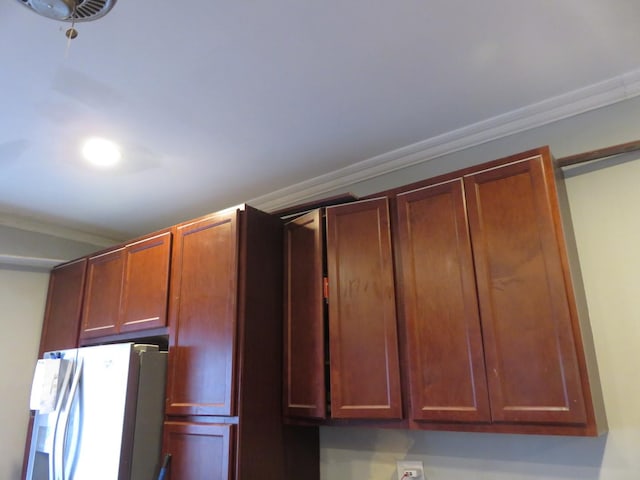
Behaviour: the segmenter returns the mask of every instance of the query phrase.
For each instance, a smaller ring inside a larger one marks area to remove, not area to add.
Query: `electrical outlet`
[[[398,460],[397,463],[397,476],[398,480],[405,480],[410,478],[414,479],[425,480],[424,474],[423,461],[412,461]]]

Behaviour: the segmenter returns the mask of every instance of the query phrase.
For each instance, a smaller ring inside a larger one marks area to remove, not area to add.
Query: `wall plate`
[[[421,480],[425,480],[423,462],[419,461],[397,460],[397,480],[405,480],[408,478],[413,478]],[[415,474],[410,477],[403,477],[404,473],[408,471],[415,472]]]

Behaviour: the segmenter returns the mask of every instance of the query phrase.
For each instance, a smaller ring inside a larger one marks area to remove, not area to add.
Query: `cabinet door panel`
[[[166,319],[171,240],[171,231],[126,246],[125,267],[120,332],[125,332],[166,326]]]
[[[490,415],[474,271],[467,222],[462,179],[397,195],[398,224],[398,246],[401,260],[400,289],[406,330],[411,398],[411,418],[415,420],[490,422]]]
[[[324,343],[323,256],[323,234],[321,213],[319,210],[305,215],[285,225],[285,280],[284,397],[285,415],[289,416],[322,418],[326,417],[325,397]]]
[[[78,338],[80,323],[82,302],[86,272],[87,260],[84,258],[56,268],[51,272],[40,349],[40,357],[46,351],[76,348],[78,344]]]
[[[124,247],[101,255],[89,258],[88,262],[86,291],[83,309],[81,338],[90,338],[118,333],[118,327],[124,260]]]
[[[329,283],[330,378],[331,388],[331,416],[337,418],[375,418],[398,419],[402,417],[393,270],[388,207],[386,197],[334,207],[327,208],[327,259]]]
[[[196,222],[178,227],[175,241],[171,284],[169,373],[167,413],[181,415],[233,415],[235,408],[235,375],[236,319],[238,256],[237,211],[212,216]]]
[[[165,422],[164,427],[163,453],[172,455],[167,478],[175,480],[231,480],[234,460],[232,445],[235,425],[206,424],[177,422]]]
[[[548,192],[542,156],[536,157],[464,177],[478,285],[492,415],[494,422],[585,423],[586,416],[573,337],[569,308],[553,214],[557,209],[557,199]]]

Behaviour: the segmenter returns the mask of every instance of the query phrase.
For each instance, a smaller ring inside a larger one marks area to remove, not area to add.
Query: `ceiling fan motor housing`
[[[107,14],[114,6],[116,0],[17,0],[22,4],[39,14],[46,17],[62,21],[74,22],[90,21],[95,20]]]

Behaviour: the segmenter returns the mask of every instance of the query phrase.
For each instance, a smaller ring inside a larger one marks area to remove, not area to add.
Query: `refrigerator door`
[[[114,344],[79,349],[78,362],[83,370],[78,389],[70,402],[69,419],[64,437],[65,479],[115,480],[129,477],[122,470],[130,465],[130,453],[127,449],[130,445],[123,444],[125,420],[128,413],[127,408],[132,402],[134,407],[137,393],[138,365],[132,349],[132,344]]]
[[[64,358],[73,368],[66,381],[56,409],[48,414],[36,414],[29,459],[27,480],[152,480],[157,472],[160,452],[166,368],[166,352],[159,352],[157,346],[141,346],[127,343],[82,348],[44,354],[53,358]]]
[[[43,411],[39,411],[35,414],[29,455],[27,463],[26,479],[31,480],[47,480],[55,478],[54,447],[56,439],[55,433],[60,422],[61,413],[68,397],[69,385],[72,377],[73,361],[63,359],[56,357],[61,363],[60,375],[58,379],[59,389],[52,383],[50,386],[52,390],[56,390],[53,401],[55,407],[50,412],[48,407]],[[42,378],[38,379],[37,370],[31,397],[35,396],[33,390],[46,390],[45,384],[40,383]]]

